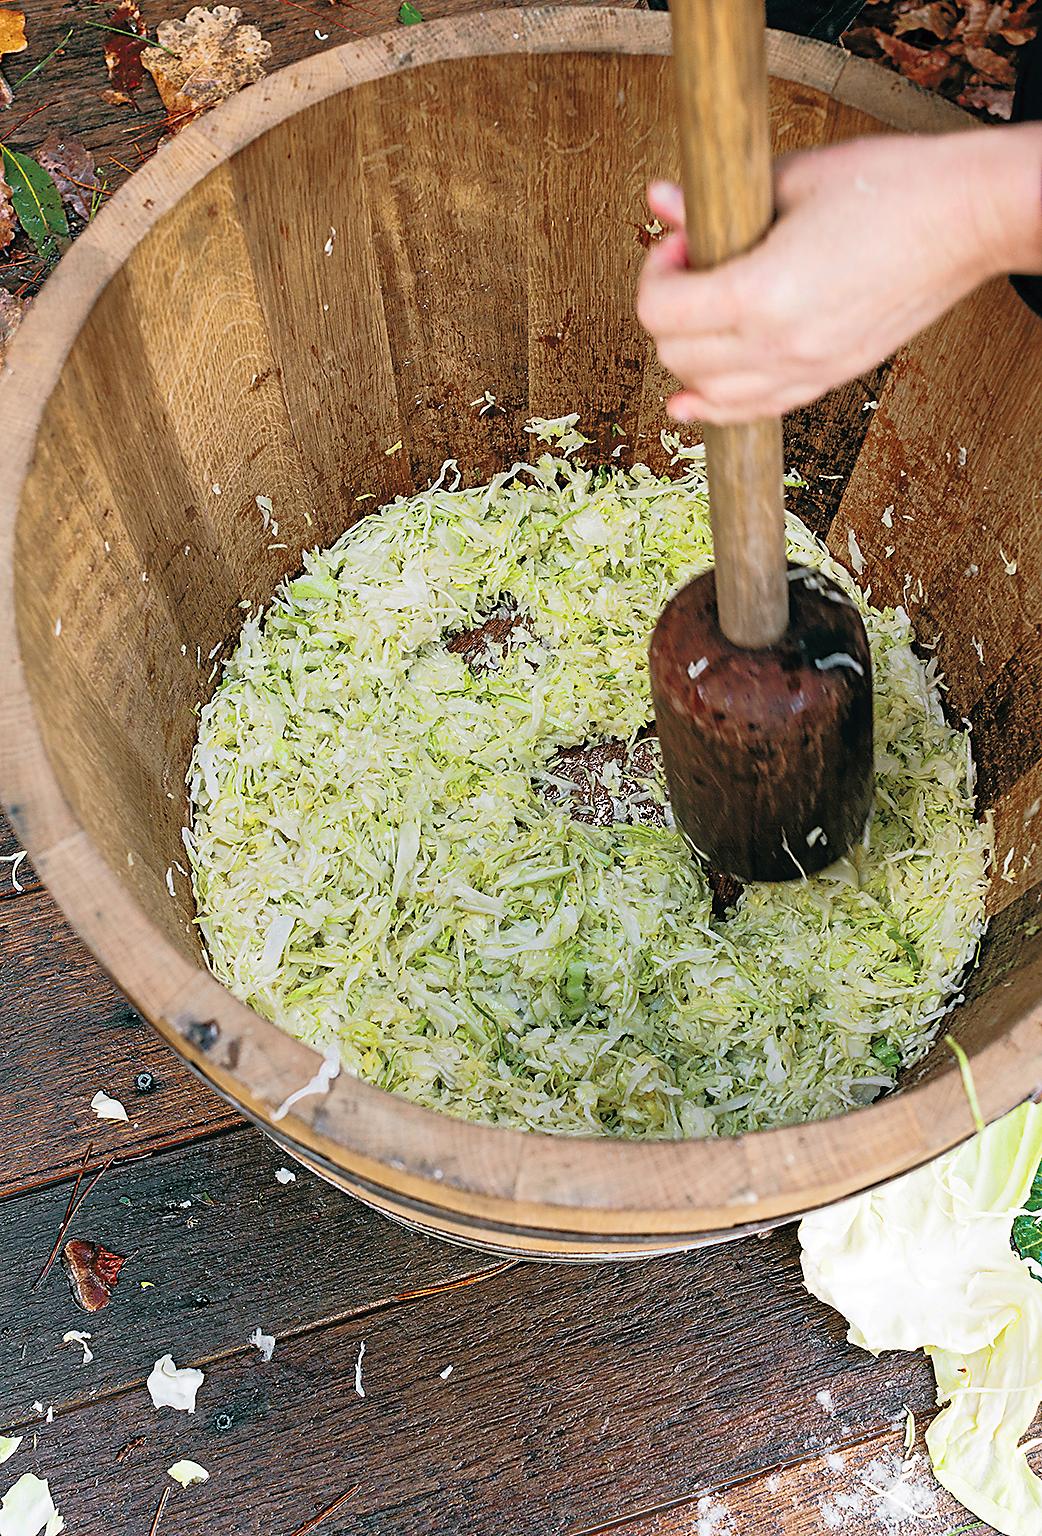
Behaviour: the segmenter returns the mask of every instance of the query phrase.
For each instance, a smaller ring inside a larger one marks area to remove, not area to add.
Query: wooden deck
[[[160,1536],[292,1536],[351,1488],[356,1490],[317,1530],[343,1536],[594,1536],[797,1536],[840,1529],[855,1536],[892,1530],[935,1536],[966,1526],[966,1514],[937,1489],[914,1520],[881,1493],[900,1464],[906,1406],[922,1429],[933,1412],[932,1376],[920,1357],[873,1359],[844,1343],[842,1323],[803,1291],[794,1229],[697,1253],[629,1266],[557,1267],[500,1262],[401,1231],[301,1170],[290,1184],[275,1180],[282,1154],[192,1079],[124,1000],[73,936],[28,864],[0,867],[0,1426],[24,1442],[0,1474],[0,1490],[26,1470],[47,1477],[71,1536],[147,1536],[167,1486]],[[163,112],[150,83],[140,93],[140,111],[105,103],[99,8],[36,0],[27,7],[30,48],[4,65],[12,84],[69,36],[63,52],[27,81],[0,126],[11,144],[31,152],[51,127],[83,137],[113,188],[163,134]],[[273,43],[272,69],[343,40],[395,25],[397,5],[248,0],[243,9]],[[77,1308],[60,1265],[34,1290],[89,1144],[93,1166],[115,1159],[69,1231],[129,1257],[108,1308],[90,1317]],[[205,1371],[195,1416],[154,1409],[144,1384],[153,1363],[166,1352]],[[211,1480],[181,1492],[165,1470],[181,1456],[202,1462]],[[129,1125],[98,1121],[89,1102],[100,1087],[127,1105]],[[33,285],[35,267],[20,244],[4,278]],[[72,1328],[90,1331],[91,1364],[61,1338]],[[257,1326],[278,1340],[269,1364],[248,1341]],[[144,0],[141,13],[150,26],[183,10]],[[911,1484],[933,1490],[920,1438]],[[428,17],[468,7],[426,0]],[[3,824],[0,855],[18,849]]]

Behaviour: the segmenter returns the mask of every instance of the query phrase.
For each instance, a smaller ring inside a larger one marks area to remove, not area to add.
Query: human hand
[[[653,182],[647,195],[650,209],[672,232],[650,250],[640,279],[637,316],[656,342],[659,359],[685,386],[667,402],[673,419],[727,424],[783,414],[873,366],[987,278],[1003,272],[1042,272],[1042,124],[1023,125],[940,136],[880,136],[788,156],[775,163],[776,222],[753,250],[704,273],[687,270],[683,194],[672,183]]]

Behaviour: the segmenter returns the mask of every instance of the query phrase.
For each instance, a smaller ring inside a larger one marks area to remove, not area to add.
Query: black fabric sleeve
[[[1042,121],[1042,27],[1038,35],[1020,50],[1018,80],[1012,112],[1012,122]],[[1037,315],[1042,316],[1042,275],[1013,275],[1010,280],[1015,290],[1021,298]],[[1037,195],[1042,202],[1042,184],[1037,190]]]

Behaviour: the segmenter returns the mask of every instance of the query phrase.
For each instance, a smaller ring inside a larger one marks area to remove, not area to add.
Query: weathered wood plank
[[[212,1481],[176,1502],[177,1536],[225,1530],[244,1536],[279,1536],[358,1482],[358,1497],[332,1530],[413,1536],[438,1532],[552,1536],[613,1520],[884,1431],[908,1405],[926,1415],[932,1400],[930,1372],[916,1356],[876,1360],[842,1343],[841,1323],[802,1291],[794,1231],[643,1265],[567,1268],[519,1265],[470,1287],[315,1329],[316,1304],[347,1312],[359,1297],[394,1283],[404,1238],[351,1209],[343,1225],[368,1246],[362,1255],[317,1191],[295,1191],[305,1210],[272,1242],[281,1209],[264,1183],[261,1200],[228,1166],[221,1189],[239,1197],[234,1205],[196,1214],[198,1249],[181,1233],[173,1295],[181,1298],[154,1327],[128,1332],[114,1303],[97,1325],[93,1366],[65,1365],[53,1426],[39,1426],[39,1447],[20,1464],[49,1476],[71,1530],[99,1530],[117,1507],[126,1531],[146,1530],[168,1465],[179,1455],[192,1455],[211,1470]],[[183,1365],[206,1324],[216,1360],[198,1356],[206,1372],[195,1417],[154,1411],[143,1386],[84,1405],[89,1375],[121,1357],[125,1380],[138,1382],[164,1347]],[[300,1331],[279,1341],[269,1366],[242,1342],[255,1322],[277,1333],[295,1317]],[[192,1308],[196,1289],[216,1298],[209,1310]],[[152,1263],[154,1237],[142,1221],[140,1240]],[[814,1399],[827,1387],[835,1404],[830,1415]],[[362,1398],[356,1394],[356,1364],[363,1342]],[[34,1357],[38,1373],[48,1369],[44,1347]],[[92,1447],[88,1476],[83,1453],[86,1436]],[[141,1187],[155,1201],[151,1171]],[[381,1278],[366,1294],[373,1265]]]
[[[0,1162],[0,1196],[67,1176],[80,1162],[89,1141],[99,1158],[113,1151],[124,1156],[182,1143],[235,1123],[239,1117],[195,1079],[126,1001],[71,932],[47,892],[40,890],[0,904],[0,995],[3,1001],[3,1029],[0,1033],[0,1124],[3,1128]],[[98,1120],[89,1103],[98,1088],[123,1101],[131,1121],[127,1124]]]
[[[890,366],[886,363],[828,393],[821,401],[790,413],[784,421],[785,468],[795,468],[805,481],[804,486],[791,488],[786,492],[786,506],[800,517],[823,539],[837,513],[843,490],[852,472]]]
[[[758,1536],[820,1536],[823,1532],[842,1531],[851,1536],[872,1532],[914,1530],[918,1536],[952,1536],[955,1531],[973,1532],[975,1536],[996,1536],[991,1526],[975,1522],[962,1505],[936,1483],[928,1463],[921,1435],[932,1415],[926,1414],[917,1423],[918,1439],[911,1456],[906,1458],[903,1444],[904,1418],[888,1430],[865,1441],[754,1478],[736,1486],[708,1489],[696,1499],[611,1525],[612,1536],[740,1536],[752,1531]],[[600,1536],[605,1527],[579,1527],[568,1536]]]
[[[203,1359],[244,1351],[255,1327],[279,1335],[372,1309],[406,1291],[452,1282],[466,1275],[496,1269],[503,1261],[449,1246],[396,1227],[303,1169],[285,1186],[274,1175],[287,1161],[278,1147],[252,1129],[242,1128],[189,1147],[118,1166],[101,1179],[69,1231],[129,1257],[106,1309],[86,1316],[75,1303],[59,1264],[35,1291],[31,1287],[53,1244],[69,1196],[67,1182],[0,1204],[0,1352],[0,1421],[31,1419],[33,1400],[65,1407],[111,1393],[146,1377],[156,1358],[169,1350],[180,1365],[187,1354]],[[61,1347],[68,1329],[90,1330],[95,1360],[84,1369],[78,1347]]]

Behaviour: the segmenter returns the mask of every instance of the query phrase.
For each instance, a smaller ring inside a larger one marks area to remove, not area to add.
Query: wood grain
[[[109,981],[86,949],[75,939],[47,892],[37,891],[0,905],[0,984],[4,1022],[0,1048],[0,1124],[4,1125],[0,1158],[0,1196],[67,1177],[92,1142],[99,1158],[113,1152],[125,1158],[159,1147],[182,1144],[238,1121],[238,1116],[198,1082]],[[131,1119],[128,1124],[98,1120],[89,1103],[99,1088],[123,1102]]]
[[[59,1227],[69,1193],[65,1183],[0,1203],[0,1250],[6,1256],[0,1279],[0,1422],[32,1422],[31,1403],[37,1399],[63,1407],[115,1393],[144,1379],[161,1353],[204,1360],[248,1352],[248,1336],[257,1326],[279,1337],[390,1305],[402,1293],[449,1284],[496,1269],[498,1262],[399,1229],[302,1169],[284,1186],[274,1176],[287,1160],[279,1148],[252,1129],[240,1128],[187,1147],[120,1164],[104,1177],[76,1217],[71,1233],[129,1256],[107,1308],[88,1317],[75,1305],[60,1264],[34,1292],[32,1286]],[[96,1361],[81,1368],[77,1350],[59,1347],[67,1329],[89,1329]]]
[[[27,21],[27,51],[7,63],[12,83],[39,65],[44,66],[17,88],[4,137],[13,147],[33,154],[51,129],[79,136],[93,153],[107,199],[155,152],[167,133],[167,116],[149,74],[131,104],[112,104],[103,98],[109,83],[103,58],[104,32],[91,24],[103,19],[103,11],[84,11],[50,0],[36,0]],[[315,0],[247,0],[241,7],[244,22],[256,24],[272,47],[269,72],[330,50],[339,44],[399,27],[397,0],[350,0],[347,4]],[[36,292],[49,271],[22,236],[0,256],[0,283],[14,291]],[[503,7],[503,0],[428,0],[422,7],[426,20]],[[140,0],[140,14],[153,39],[158,24],[185,13],[189,5],[175,6],[167,0]],[[635,0],[621,0],[624,9]]]
[[[879,1361],[842,1343],[839,1322],[810,1299],[799,1285],[794,1232],[643,1266],[571,1269],[520,1265],[468,1287],[279,1338],[270,1366],[243,1342],[246,1326],[292,1315],[292,1298],[260,1297],[233,1248],[250,1236],[233,1208],[199,1216],[200,1252],[184,1232],[178,1239],[183,1321],[180,1349],[174,1312],[155,1326],[155,1353],[144,1325],[131,1342],[100,1313],[94,1353],[106,1374],[123,1355],[127,1392],[83,1403],[89,1372],[68,1355],[54,1424],[39,1426],[39,1447],[23,1464],[49,1477],[72,1530],[95,1530],[116,1496],[126,1530],[145,1530],[166,1468],[176,1455],[191,1455],[211,1471],[211,1481],[177,1503],[178,1533],[234,1530],[237,1536],[284,1534],[356,1482],[359,1495],[337,1530],[415,1536],[437,1532],[557,1536],[814,1453],[879,1433],[909,1405],[926,1414],[933,1384],[923,1360],[905,1355]],[[139,1379],[168,1340],[180,1365],[201,1329],[212,1339],[227,1307],[224,1349],[198,1358],[206,1373],[195,1417],[154,1411]],[[313,1267],[327,1271],[324,1294],[346,1310],[364,1282],[339,1228],[299,1227],[290,1265],[272,1287],[304,1285],[314,1295]],[[221,1248],[250,1297],[237,1300],[211,1270],[207,1235],[226,1223],[232,1227]],[[381,1269],[371,1297],[396,1284],[386,1262],[396,1243],[383,1228],[369,1251]],[[90,1433],[94,1476],[69,1478],[68,1451]],[[195,1287],[218,1298],[204,1322],[189,1300]],[[750,1314],[769,1321],[770,1352],[749,1327]],[[355,1365],[363,1342],[362,1399],[355,1390]],[[826,1387],[836,1407],[830,1416],[814,1399]],[[336,1298],[330,1272],[342,1278],[343,1302]],[[370,1220],[360,1213],[350,1223],[355,1232]]]

